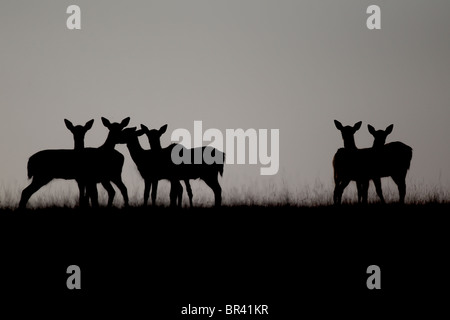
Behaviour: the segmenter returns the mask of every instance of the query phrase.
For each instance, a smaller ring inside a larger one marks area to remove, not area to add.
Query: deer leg
[[[176,207],[177,199],[179,195],[180,191],[180,187],[181,189],[181,193],[182,191],[181,183],[177,180],[171,180],[170,199],[170,207]]]
[[[88,204],[88,198],[86,197],[85,186],[82,182],[77,180],[77,184],[79,189],[79,206],[82,207],[86,207]]]
[[[113,187],[109,181],[103,181],[101,182],[106,191],[107,191],[108,195],[108,202],[107,206],[110,207],[112,207],[114,196],[115,198],[115,191]]]
[[[333,202],[336,206],[338,203],[338,198],[337,196],[338,192],[337,192],[339,184],[340,184],[340,180],[338,178],[336,174],[334,177],[335,189],[334,187],[333,198]]]
[[[340,203],[338,195],[339,191],[338,192],[339,188],[339,182],[335,182],[335,186],[333,194],[333,201],[335,205],[341,204]]]
[[[377,178],[373,179],[373,180],[376,190],[376,192],[381,201],[381,203],[385,204],[385,200],[383,195],[381,183],[381,179],[380,178]]]
[[[368,192],[370,180],[364,180],[361,184],[360,189],[361,187],[361,200],[362,204],[367,204],[368,202]]]
[[[152,183],[148,180],[144,180],[145,185],[144,190],[144,206],[147,206],[148,202],[149,195]]]
[[[125,208],[129,206],[129,200],[128,196],[127,189],[122,180],[121,177],[118,177],[113,180],[113,181],[119,189],[123,197],[124,201]]]
[[[183,191],[182,187],[181,187],[178,192],[177,197],[177,207],[181,208],[182,206],[182,199]]]
[[[24,208],[25,208],[28,201],[30,197],[42,187],[52,180],[53,179],[45,179],[43,178],[39,179],[33,178],[33,180],[30,184],[30,185],[25,188],[22,192],[21,197],[19,204],[19,208],[23,209]]]
[[[96,183],[90,183],[86,185],[87,194],[90,199],[91,199],[91,203],[92,207],[97,208],[98,208],[99,205],[98,200],[98,193]]]
[[[398,176],[392,177],[395,183],[397,184],[399,192],[399,201],[401,204],[405,204],[404,203],[406,192],[406,188],[405,175],[401,175],[403,176]]]
[[[221,191],[222,191],[221,187],[216,176],[216,178],[208,179],[204,180],[207,185],[213,190],[215,198],[215,206],[220,208],[222,199],[221,196]]]
[[[192,189],[191,187],[188,179],[184,180],[185,184],[189,199],[190,206],[192,209],[193,205],[192,199],[193,197]]]
[[[341,182],[339,189],[340,190],[339,197],[339,205],[342,201],[342,196],[345,189],[349,184],[352,181],[350,180],[345,180]]]
[[[178,190],[177,195],[178,207],[181,208],[182,206],[183,187],[182,186],[180,182],[178,180],[177,183],[177,188]]]
[[[152,202],[152,206],[156,205],[157,190],[158,186],[158,180],[153,180],[151,184],[152,184],[152,191],[151,196]]]
[[[356,182],[357,189],[358,203],[361,203],[363,199],[363,191],[364,187],[362,182],[358,181],[354,181]]]
[[[399,190],[399,200],[401,204],[404,204],[405,200],[406,192],[406,183],[403,179],[398,186]]]
[[[336,205],[340,205],[342,200],[342,196],[343,192],[350,182],[350,180],[342,180],[341,182],[336,184],[334,192],[334,202]]]

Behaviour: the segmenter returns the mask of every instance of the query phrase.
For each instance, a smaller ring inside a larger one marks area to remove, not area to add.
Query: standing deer
[[[372,147],[374,150],[382,148],[385,144],[387,136],[392,132],[393,128],[393,124],[389,125],[385,130],[375,130],[369,123],[368,128],[369,132],[375,137]],[[373,180],[376,190],[376,192],[379,197],[381,202],[384,204],[385,200],[383,195],[381,183],[381,178],[375,177],[371,180]],[[362,188],[362,192],[364,193],[363,198],[364,196],[366,200],[368,195],[367,196],[369,185],[369,181],[365,181],[368,183],[363,183]]]
[[[399,192],[399,202],[404,203],[406,192],[406,179],[407,171],[409,170],[412,157],[412,148],[405,144],[397,141],[386,144],[385,143],[387,136],[393,131],[393,126],[392,124],[384,130],[376,130],[370,125],[367,126],[370,133],[374,138],[372,149],[374,154],[373,157],[370,178],[373,180],[377,190],[377,193],[383,203],[385,203],[381,187],[381,177],[391,177],[397,185]],[[363,191],[367,194],[367,188]]]
[[[363,195],[363,187],[364,181],[361,181],[360,177],[351,174],[351,168],[347,168],[347,159],[345,159],[360,150],[356,146],[354,138],[354,134],[360,129],[362,122],[360,121],[353,126],[344,126],[338,121],[334,119],[335,126],[341,133],[344,144],[344,148],[339,148],[333,159],[334,177],[335,184],[334,195],[334,204],[341,204],[342,193],[349,183],[353,180],[356,182],[358,195],[358,202],[364,202]]]
[[[171,151],[173,146],[169,146],[167,150],[163,150],[161,146],[160,137],[166,132],[167,128],[167,124],[163,126],[158,130],[155,129],[149,130],[145,125],[141,124],[141,131],[147,136],[151,150],[153,151],[155,155],[162,155],[166,152]],[[154,180],[145,190],[144,197],[148,199],[149,191],[150,193],[150,186],[152,190],[152,204],[156,200],[158,184],[158,180]],[[189,180],[190,179],[184,179],[185,184],[188,195],[190,207],[193,207],[193,195]],[[161,165],[164,166],[163,162]],[[164,156],[161,157],[164,159]]]
[[[43,186],[54,179],[74,179],[80,182],[87,187],[87,192],[91,195],[91,199],[97,200],[97,190],[95,186],[96,183],[109,183],[110,180],[115,183],[121,192],[126,206],[128,206],[128,199],[127,190],[122,181],[121,174],[124,161],[123,155],[114,149],[121,132],[129,123],[130,118],[126,118],[120,123],[111,123],[106,119],[102,117],[102,122],[109,130],[107,138],[104,144],[97,148],[87,148],[79,150],[70,150],[66,149],[52,150],[44,150],[36,153],[29,158],[28,165],[28,177],[33,179],[29,186],[23,190],[19,204],[19,208],[25,208],[30,197]],[[112,203],[112,197],[108,200],[108,204]]]
[[[64,119],[65,124],[68,130],[73,134],[74,140],[74,150],[81,150],[85,148],[84,141],[86,132],[91,129],[95,119],[90,120],[84,125],[78,125],[74,126],[68,119]],[[89,195],[84,193],[86,187],[81,180],[77,180],[79,191],[79,205],[82,206],[88,205],[89,201]],[[112,206],[112,200],[115,195],[115,191],[109,182],[104,181],[102,184],[106,190],[108,194],[108,207]],[[94,206],[98,205],[98,199],[91,198],[92,205]],[[92,188],[96,188],[95,184],[94,186],[90,186],[90,191]]]
[[[176,144],[172,144],[166,148],[161,148],[160,138],[167,128],[167,124],[163,126],[158,130],[149,130],[146,126],[141,124],[141,130],[146,134],[150,144],[151,150],[157,151],[158,158],[156,171],[159,176],[169,177],[176,180],[181,180],[185,181],[191,204],[192,202],[192,191],[189,191],[190,187],[189,182],[190,179],[201,179],[213,190],[215,198],[215,206],[221,206],[221,187],[218,180],[218,175],[223,175],[223,170],[225,159],[225,154],[218,150],[209,146],[187,149],[182,147],[180,151],[184,154],[190,154],[190,159],[194,159],[196,154],[205,154],[205,150],[208,149],[209,154],[221,159],[221,163],[215,163],[209,164],[204,161],[202,156],[202,164],[188,164],[184,163],[178,164],[174,164],[172,160],[172,151],[174,147],[179,146]],[[156,197],[157,183],[152,192],[153,199],[153,191]]]
[[[145,183],[144,198],[144,205],[147,205],[148,201],[149,193],[151,186],[157,184],[158,180],[162,179],[166,179],[171,182],[170,203],[172,207],[176,205],[178,199],[178,206],[181,207],[182,194],[183,190],[181,183],[177,180],[167,176],[161,175],[159,169],[158,156],[157,152],[150,150],[144,150],[140,144],[138,137],[144,134],[143,130],[136,131],[135,127],[132,128],[127,128],[122,131],[119,143],[126,144],[131,156],[137,167]],[[152,205],[155,205],[156,193],[155,194],[155,198],[152,198]]]

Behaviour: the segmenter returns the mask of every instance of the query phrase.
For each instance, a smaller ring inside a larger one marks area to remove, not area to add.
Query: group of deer
[[[144,205],[147,205],[150,189],[152,193],[152,204],[156,203],[158,180],[167,180],[171,183],[170,198],[170,206],[181,206],[183,189],[180,180],[185,182],[191,208],[193,195],[189,180],[201,178],[214,192],[216,206],[221,206],[221,187],[218,180],[218,174],[223,175],[223,165],[224,161],[220,164],[181,164],[177,165],[172,162],[171,153],[176,144],[172,144],[165,148],[161,148],[160,137],[167,129],[167,124],[158,130],[149,130],[144,124],[139,131],[136,127],[126,128],[130,120],[129,116],[119,123],[112,123],[107,119],[102,117],[102,124],[110,130],[104,144],[97,148],[85,148],[84,143],[85,134],[92,126],[95,120],[90,120],[84,125],[74,125],[68,120],[64,120],[67,128],[72,132],[75,144],[73,149],[44,150],[36,153],[29,158],[28,165],[28,178],[32,178],[32,182],[23,190],[18,208],[24,208],[32,195],[45,185],[54,179],[76,180],[79,190],[79,202],[80,206],[88,205],[90,198],[93,208],[98,206],[97,184],[101,183],[108,193],[108,207],[112,206],[115,191],[111,184],[112,181],[119,189],[123,197],[125,206],[128,206],[128,198],[127,189],[122,180],[122,171],[125,157],[115,149],[116,144],[126,144],[132,158],[145,182],[144,195]],[[151,149],[145,150],[141,147],[138,137],[147,134]],[[188,152],[195,153],[197,148],[189,149],[181,148],[181,152]],[[224,159],[226,154],[213,148],[212,153],[218,152]]]
[[[381,177],[391,177],[398,187],[400,203],[404,203],[406,191],[406,176],[409,169],[412,156],[412,148],[401,142],[393,142],[385,144],[387,136],[393,131],[393,125],[388,126],[385,130],[376,130],[370,125],[367,126],[370,133],[374,138],[373,146],[370,148],[358,149],[355,144],[354,133],[360,129],[362,122],[358,122],[353,126],[343,126],[339,121],[334,120],[336,128],[341,132],[344,143],[344,148],[340,148],[336,153],[333,159],[334,176],[335,186],[333,199],[335,204],[340,204],[344,190],[351,181],[355,181],[357,186],[358,198],[358,202],[367,203],[369,180],[373,181],[378,195],[382,203],[385,203],[382,191],[381,182]]]
[[[139,131],[136,127],[126,128],[131,118],[125,118],[121,123],[112,123],[107,119],[102,117],[102,123],[109,131],[105,143],[97,148],[85,148],[84,143],[85,133],[92,128],[94,120],[88,121],[84,126],[80,125],[75,126],[68,120],[64,120],[67,128],[72,132],[74,139],[74,149],[45,150],[38,152],[30,157],[28,163],[28,178],[32,178],[32,182],[22,192],[19,207],[24,209],[30,197],[42,187],[54,179],[76,180],[79,188],[79,200],[80,206],[88,205],[90,198],[92,206],[98,207],[97,183],[101,183],[108,193],[108,206],[112,206],[115,191],[111,184],[112,181],[121,191],[126,207],[128,205],[127,189],[121,178],[124,161],[124,156],[115,149],[116,144],[126,144],[132,158],[145,182],[144,195],[144,205],[146,205],[151,191],[152,204],[156,203],[158,180],[167,180],[171,183],[170,198],[170,206],[181,206],[183,189],[180,181],[184,181],[187,191],[191,208],[193,195],[189,180],[201,178],[214,192],[216,206],[221,206],[221,187],[218,180],[218,174],[223,175],[223,163],[181,164],[177,165],[172,162],[172,151],[176,143],[162,149],[160,139],[167,129],[167,125],[162,126],[159,130],[149,130],[144,124]],[[333,159],[335,187],[334,192],[334,204],[340,204],[344,190],[351,181],[356,181],[358,194],[358,202],[367,203],[369,180],[373,181],[380,200],[385,203],[381,186],[381,178],[390,176],[398,186],[400,202],[404,202],[406,191],[406,176],[412,157],[412,148],[400,142],[393,142],[385,144],[387,136],[393,131],[393,125],[388,126],[385,130],[376,130],[369,124],[368,129],[375,139],[372,148],[358,149],[355,144],[354,133],[361,128],[361,121],[352,126],[344,126],[335,119],[336,128],[341,131],[345,147],[339,149]],[[151,148],[147,151],[140,145],[139,136],[146,134]],[[204,153],[206,147],[189,149],[182,148],[180,152],[190,152],[192,157],[198,152]],[[225,161],[225,153],[212,148],[210,155],[217,153]]]

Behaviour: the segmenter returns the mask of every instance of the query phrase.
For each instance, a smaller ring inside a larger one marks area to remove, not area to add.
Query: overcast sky
[[[152,128],[170,124],[162,145],[170,144],[170,133],[177,128],[193,129],[193,120],[202,120],[204,129],[251,128],[280,129],[280,171],[276,177],[259,177],[259,167],[229,166],[225,168],[224,192],[247,183],[266,183],[283,178],[290,187],[312,184],[316,181],[332,184],[332,156],[343,143],[333,123],[334,118],[347,125],[363,120],[362,129],[355,135],[358,148],[372,145],[372,138],[367,130],[368,122],[378,129],[394,124],[394,129],[387,141],[400,140],[415,149],[408,178],[427,184],[450,184],[449,120],[450,110],[450,2],[410,0],[385,1],[249,0],[107,1],[34,1],[2,0],[0,4],[0,148],[0,181],[3,186],[17,185],[21,188],[27,184],[26,165],[29,156],[42,149],[73,148],[73,140],[63,121],[64,117],[76,124],[95,119],[94,127],[86,136],[86,146],[100,146],[108,133],[99,120],[102,115],[116,122],[129,115],[133,126],[143,123]],[[71,31],[66,28],[66,9],[71,3],[81,6],[81,31]],[[381,6],[381,30],[371,31],[366,28],[366,9],[371,3]],[[117,147],[127,158],[124,171],[125,182],[138,179],[126,147]]]

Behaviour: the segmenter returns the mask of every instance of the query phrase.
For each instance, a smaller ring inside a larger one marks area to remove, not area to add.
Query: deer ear
[[[362,121],[360,121],[356,123],[353,127],[355,131],[355,132],[360,129],[361,125],[362,125]]]
[[[71,132],[74,128],[73,124],[69,121],[70,120],[64,119],[65,124],[68,130],[69,129]]]
[[[137,130],[136,133],[137,136],[141,136],[145,133],[143,129],[139,130]]]
[[[166,124],[159,129],[159,134],[161,135],[166,132],[168,125]]]
[[[143,124],[141,124],[141,130],[145,133],[149,131],[148,127]]]
[[[101,117],[102,122],[105,127],[109,128],[111,124],[109,120],[103,117]]]
[[[94,122],[94,119],[93,119],[89,121],[85,124],[85,125],[84,127],[86,131],[91,129]]]
[[[342,124],[338,121],[336,120],[334,120],[334,123],[336,127],[338,130],[342,130],[343,128]]]
[[[370,134],[374,136],[376,131],[375,131],[374,127],[369,124],[368,125],[368,130]]]
[[[123,128],[124,128],[128,125],[130,121],[130,117],[128,117],[123,120],[122,121],[120,124],[122,127]]]
[[[391,133],[393,130],[393,126],[395,125],[392,124],[390,125],[386,128],[385,132],[387,135]]]

